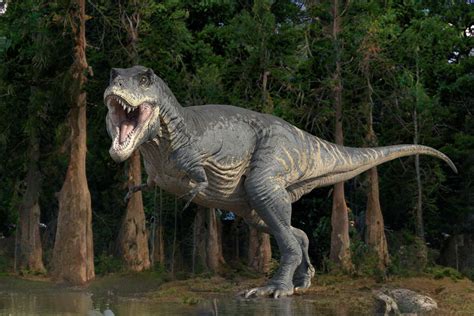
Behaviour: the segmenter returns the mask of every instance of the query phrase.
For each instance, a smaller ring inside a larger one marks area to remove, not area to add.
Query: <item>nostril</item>
[[[122,79],[117,79],[116,82],[117,85],[121,87],[123,87],[124,83],[124,80]]]

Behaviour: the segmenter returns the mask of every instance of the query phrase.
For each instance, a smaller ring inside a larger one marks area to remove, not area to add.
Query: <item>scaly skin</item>
[[[278,270],[266,286],[244,292],[245,297],[271,295],[275,297],[293,295],[295,288],[308,288],[315,271],[308,257],[308,238],[304,232],[291,226],[291,204],[315,188],[330,185],[347,180],[379,164],[399,157],[417,154],[428,154],[444,160],[456,171],[454,165],[448,157],[436,150],[428,147],[415,145],[402,145],[373,148],[354,148],[335,145],[309,134],[274,116],[226,105],[205,105],[182,108],[165,83],[149,69],[139,66],[126,69],[112,69],[110,84],[103,95],[109,110],[107,117],[107,128],[113,142],[110,152],[113,159],[119,162],[125,160],[137,149],[141,151],[148,176],[147,186],[157,185],[165,190],[202,206],[232,211],[246,219],[249,224],[273,235],[277,242],[281,255],[281,262]]]

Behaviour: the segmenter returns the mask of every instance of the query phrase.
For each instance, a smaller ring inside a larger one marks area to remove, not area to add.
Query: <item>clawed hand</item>
[[[125,205],[126,204],[127,204],[130,199],[134,193],[144,190],[149,187],[148,186],[146,183],[135,186],[131,187],[130,186],[129,190],[124,198]]]
[[[187,208],[195,197],[200,192],[207,186],[207,182],[203,183],[199,183],[192,189],[187,193],[179,197],[181,199],[183,199],[187,201],[183,209],[183,211]]]

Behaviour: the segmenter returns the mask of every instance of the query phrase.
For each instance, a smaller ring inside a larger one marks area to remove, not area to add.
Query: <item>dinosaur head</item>
[[[164,98],[163,82],[151,69],[140,66],[133,66],[135,67],[125,69],[113,68],[110,75],[110,83],[104,93],[104,101],[108,108],[108,113],[106,119],[107,130],[112,140],[112,144],[109,151],[111,156],[117,163],[126,160],[139,146],[159,133],[160,99]]]

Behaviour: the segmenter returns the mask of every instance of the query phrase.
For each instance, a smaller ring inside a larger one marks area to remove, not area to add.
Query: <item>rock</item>
[[[375,292],[376,304],[375,309],[375,313],[379,315],[390,315],[413,314],[423,313],[433,311],[438,308],[435,300],[427,296],[419,294],[411,290],[405,289],[385,289]]]
[[[88,311],[87,316],[112,316],[116,315],[109,309],[105,309],[103,313],[97,310],[92,310]]]
[[[112,316],[116,315],[109,309],[105,309],[107,310],[104,310],[103,315],[106,316]]]
[[[376,303],[375,308],[375,314],[378,315],[390,316],[393,315],[400,315],[400,312],[396,303],[392,298],[385,294],[380,292],[376,293],[375,294]]]

